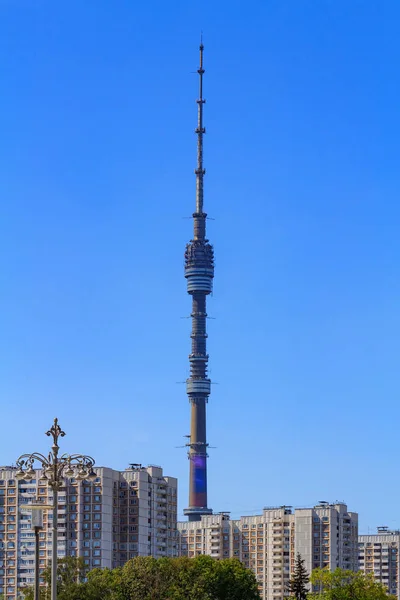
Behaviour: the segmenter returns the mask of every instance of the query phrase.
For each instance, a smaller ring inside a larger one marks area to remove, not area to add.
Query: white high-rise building
[[[400,599],[399,572],[400,538],[400,531],[391,531],[386,527],[378,527],[377,534],[359,535],[359,569],[368,574],[373,574],[374,578],[385,586],[389,594],[393,595]]]
[[[305,561],[305,566],[309,572],[316,567],[327,567],[333,570],[338,567],[357,571],[358,561],[357,547],[358,541],[358,515],[347,511],[346,505],[341,503],[331,504],[323,502],[313,508],[294,510],[290,507],[266,508],[261,515],[245,516],[235,520],[230,519],[229,512],[203,516],[199,522],[178,522],[179,546],[179,554],[193,557],[204,553],[218,559],[236,557],[255,572],[261,595],[266,600],[281,600],[288,595],[287,589],[289,580],[293,572],[297,553],[301,554]]]
[[[57,554],[60,558],[66,556],[81,556],[89,568],[104,567],[113,568],[138,555],[167,556],[177,556],[177,480],[163,475],[162,467],[133,465],[128,470],[121,472],[105,467],[95,468],[97,479],[92,482],[66,478],[59,494]],[[41,477],[42,471],[36,470],[36,479],[18,481],[15,476],[16,469],[11,467],[0,467],[0,595],[4,595],[4,600],[15,600],[21,587],[34,584],[34,563],[35,541],[29,503],[40,502],[48,506],[52,501],[52,491]],[[39,535],[39,558],[41,571],[48,566],[52,547],[51,535],[52,513],[44,510],[43,528]]]
[[[206,554],[218,559],[233,557],[238,558],[246,566],[255,572],[260,590],[264,598],[274,598],[283,597],[285,586],[290,576],[291,568],[294,563],[294,516],[290,508],[283,507],[279,508],[265,509],[261,515],[241,517],[237,520],[231,520],[228,513],[223,513],[201,517],[201,521],[195,522],[184,522],[178,523],[179,540],[179,554],[191,557],[202,554]]]
[[[348,512],[346,504],[340,503],[330,504],[326,502],[322,502],[313,508],[295,510],[295,529],[296,533],[295,552],[300,553],[305,562],[305,567],[309,572],[318,567],[327,567],[330,571],[339,568],[355,571],[358,569],[358,517],[357,513]]]

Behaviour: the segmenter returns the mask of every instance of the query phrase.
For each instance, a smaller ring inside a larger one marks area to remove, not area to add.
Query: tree
[[[57,594],[58,600],[81,600],[82,586],[86,578],[87,570],[84,559],[68,556],[57,561]],[[40,587],[40,600],[50,600],[51,570],[51,565],[41,573],[41,577],[44,581],[46,585]],[[34,596],[34,591],[33,587],[29,587],[24,590],[24,596],[25,600],[33,600]]]
[[[234,558],[217,561],[209,557],[203,557],[215,562],[216,568],[216,579],[214,584],[211,580],[210,592],[211,591],[210,597],[219,600],[260,600],[257,581],[253,572],[242,564],[239,560]]]
[[[155,559],[151,557],[139,557],[131,560],[124,565],[121,572],[123,598],[134,600],[259,600],[258,586],[254,574],[235,559],[216,560],[210,557],[202,555],[195,558],[167,558]]]
[[[310,580],[309,575],[304,565],[304,559],[302,559],[300,554],[298,553],[296,558],[293,577],[289,580],[289,589],[290,595],[299,600],[306,600],[308,595],[309,591],[308,585]]]
[[[125,599],[122,581],[122,568],[115,568],[113,569],[96,569],[89,572],[87,581],[82,587],[81,600],[123,600]]]
[[[168,593],[176,577],[174,572],[172,559],[162,558],[158,559],[151,557],[137,557],[127,562],[122,568],[122,586],[124,594],[130,600],[160,600],[164,598],[168,598]]]
[[[379,582],[375,581],[373,575],[365,574],[361,571],[355,572],[338,568],[332,572],[322,569],[317,569],[312,572],[311,577],[311,583],[318,588],[318,592],[309,596],[310,600],[395,600],[395,597],[388,594],[386,588]]]
[[[251,570],[246,569],[237,559],[216,560],[207,556],[199,556],[195,558],[169,558],[137,557],[127,562],[123,567],[115,569],[96,569],[86,574],[83,560],[69,557],[59,562],[58,600],[260,600],[256,578]],[[50,586],[41,590],[41,600],[49,600]],[[29,589],[25,595],[25,600],[33,600],[33,590]],[[47,584],[50,580],[50,570],[46,569],[43,576]]]

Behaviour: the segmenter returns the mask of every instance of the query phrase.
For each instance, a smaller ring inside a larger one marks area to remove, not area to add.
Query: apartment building
[[[204,516],[197,522],[181,522],[177,523],[179,542],[178,554],[193,557],[205,553],[217,559],[236,557],[255,573],[262,597],[266,600],[281,600],[288,595],[288,583],[294,570],[296,553],[300,552],[305,560],[309,573],[313,568],[326,566],[331,569],[339,567],[357,570],[358,517],[356,513],[349,513],[345,504],[321,503],[314,508],[294,510],[288,506],[265,508],[262,514],[254,516],[244,516],[237,520],[231,519],[229,513],[222,513]]]
[[[385,586],[388,592],[400,599],[399,574],[400,531],[391,531],[386,527],[378,527],[377,534],[360,535],[358,539],[359,541],[359,569],[367,574],[373,574],[374,578]]]
[[[57,557],[74,556],[82,557],[90,568],[114,567],[123,565],[129,559],[139,555],[166,556],[177,556],[176,524],[177,518],[177,479],[163,475],[162,467],[132,465],[129,469],[122,472],[103,467],[94,469],[98,477],[92,482],[66,478],[59,493]],[[52,489],[47,486],[47,480],[41,479],[42,471],[37,469],[35,479],[18,481],[15,477],[16,468],[11,467],[0,467],[0,595],[4,595],[4,600],[16,600],[22,587],[33,585],[35,541],[29,504],[36,501],[50,506],[53,499]],[[47,567],[51,558],[52,541],[51,536],[52,510],[43,510],[43,528],[39,535],[39,561],[41,571]]]
[[[346,505],[342,503],[330,504],[326,502],[320,502],[316,507],[305,509],[296,509],[295,514],[296,542],[295,547],[296,553],[300,553],[305,562],[305,567],[309,572],[318,567],[328,568],[330,570],[341,568],[354,571],[358,571],[358,517],[357,513],[348,512]]]

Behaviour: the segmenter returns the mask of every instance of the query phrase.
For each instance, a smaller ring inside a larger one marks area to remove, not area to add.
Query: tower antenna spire
[[[208,376],[208,356],[206,348],[206,298],[212,291],[214,272],[214,257],[213,248],[206,238],[206,214],[203,210],[204,193],[203,182],[205,171],[203,164],[203,137],[205,133],[203,122],[203,109],[205,102],[203,95],[203,55],[204,47],[201,39],[200,48],[200,63],[198,71],[199,77],[198,120],[196,131],[197,137],[196,196],[196,210],[193,214],[194,235],[192,240],[186,245],[185,258],[185,277],[187,281],[187,292],[192,298],[192,313],[191,351],[189,355],[190,375],[186,382],[186,389],[191,408],[191,429],[188,445],[188,455],[190,463],[189,488],[189,506],[183,511],[190,521],[200,521],[202,515],[212,514],[212,510],[208,508],[207,493],[207,451],[208,445],[206,437],[206,406],[211,389],[211,382]]]
[[[204,46],[202,40],[202,33],[201,35],[201,40],[199,48],[200,52],[200,59],[198,72],[199,76],[199,97],[197,101],[198,107],[198,123],[195,131],[197,135],[197,167],[195,171],[196,175],[196,212],[201,214],[203,210],[204,193],[203,186],[203,179],[205,174],[205,170],[203,166],[203,136],[206,131],[203,122],[203,106],[206,102],[203,96],[203,76],[205,72],[203,65],[203,56]]]

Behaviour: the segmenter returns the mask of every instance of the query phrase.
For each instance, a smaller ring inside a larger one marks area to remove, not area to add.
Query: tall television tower
[[[203,138],[205,131],[203,124],[203,107],[205,103],[203,96],[203,43],[200,47],[199,86],[198,110],[197,139],[196,197],[196,209],[193,214],[194,228],[193,239],[186,245],[185,258],[185,277],[187,281],[187,291],[192,297],[192,322],[190,364],[190,376],[186,382],[187,393],[191,407],[191,427],[188,456],[190,463],[189,490],[189,506],[183,511],[190,521],[200,521],[202,515],[212,514],[212,510],[207,505],[207,456],[206,425],[206,406],[211,389],[211,382],[207,374],[208,356],[206,349],[206,298],[212,291],[214,272],[214,257],[213,248],[206,238],[206,214],[203,210],[203,180],[205,173],[203,166]]]

